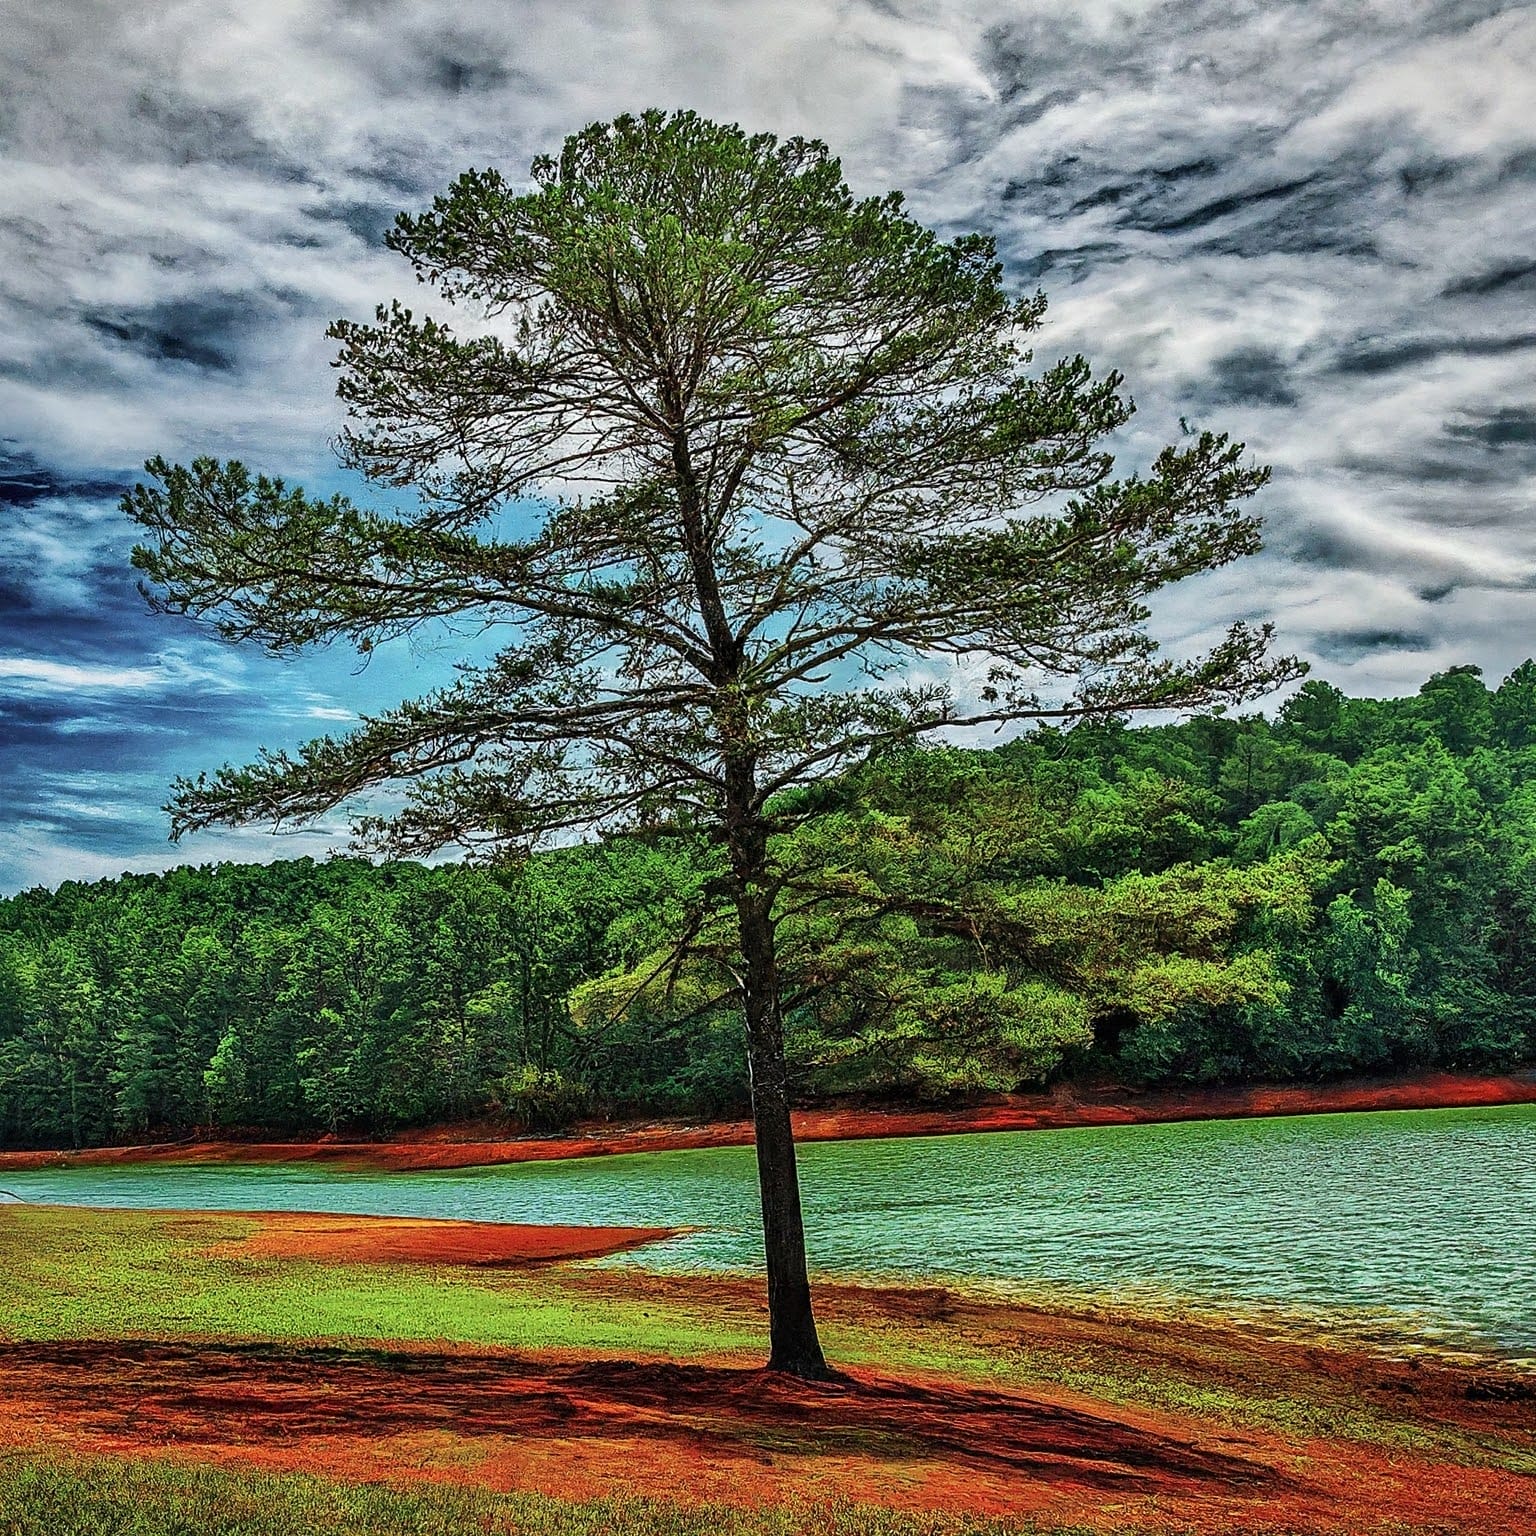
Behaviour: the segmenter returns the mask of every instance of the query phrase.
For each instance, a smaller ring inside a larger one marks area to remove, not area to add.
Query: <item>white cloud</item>
[[[1356,72],[1327,108],[1297,125],[1291,141],[1300,152],[1325,155],[1365,134],[1387,135],[1404,123],[1421,141],[1450,156],[1480,156],[1536,144],[1536,116],[1530,110],[1536,73],[1536,12],[1517,6],[1452,35],[1405,39],[1402,48]]]
[[[0,656],[0,683],[9,684],[9,691],[94,695],[122,692],[135,693],[192,691],[199,694],[239,691],[244,664],[229,652],[209,647],[196,654],[168,650],[153,658],[153,665],[123,666],[83,664],[38,657]]]
[[[163,684],[163,675],[154,668],[82,666],[36,658],[0,657],[0,678],[22,687],[62,692],[140,691]]]
[[[347,836],[321,832],[288,836],[236,833],[200,835],[172,845],[166,838],[163,825],[157,831],[128,819],[117,820],[115,846],[99,847],[82,840],[78,825],[59,831],[23,825],[9,835],[4,858],[0,863],[0,891],[24,890],[36,886],[54,887],[67,880],[87,882],[113,878],[124,873],[158,873],[180,866],[225,862],[264,863],[307,856],[319,859],[348,851]],[[95,830],[113,822],[113,812],[93,806],[87,819]]]

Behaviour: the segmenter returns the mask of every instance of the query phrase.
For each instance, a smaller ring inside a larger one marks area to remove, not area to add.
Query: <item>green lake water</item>
[[[812,1266],[821,1274],[893,1280],[978,1280],[1037,1293],[1317,1319],[1366,1331],[1405,1332],[1522,1357],[1536,1356],[1536,1106],[1335,1115],[806,1144],[800,1152]],[[418,1174],[344,1174],[313,1166],[79,1168],[0,1175],[4,1188],[31,1201],[167,1208],[305,1210],[547,1223],[691,1226],[700,1230],[607,1262],[670,1270],[752,1270],[761,1263],[752,1150],[732,1147]]]

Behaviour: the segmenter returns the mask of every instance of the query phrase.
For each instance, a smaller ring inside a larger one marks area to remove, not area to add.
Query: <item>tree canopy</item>
[[[650,113],[587,129],[533,168],[532,190],[516,193],[496,171],[469,172],[424,215],[401,217],[388,241],[464,320],[463,329],[390,303],[370,323],[338,322],[343,461],[382,485],[415,489],[415,507],[386,512],[318,498],[234,464],[155,462],[126,505],[151,538],[134,553],[162,607],[216,617],[223,634],[283,652],[342,637],[365,649],[433,619],[472,619],[510,642],[446,689],[338,737],[178,788],[175,828],[309,817],[390,779],[407,785],[410,805],[363,828],[370,843],[406,854],[677,815],[724,816],[728,730],[751,744],[757,803],[858,760],[878,744],[947,725],[1145,707],[1189,707],[1258,694],[1296,670],[1264,656],[1267,633],[1236,626],[1210,656],[1177,662],[1155,657],[1143,602],[1163,586],[1255,550],[1259,524],[1240,506],[1268,477],[1225,438],[1204,434],[1118,481],[1103,440],[1131,415],[1118,374],[1095,378],[1079,356],[1032,374],[1026,339],[1042,323],[1044,297],[1008,298],[991,239],[977,234],[946,241],[905,215],[899,194],[856,200],[824,145]],[[980,698],[957,700],[948,685],[903,680],[914,656],[981,657],[990,670]],[[1038,696],[1050,675],[1079,681],[1076,697],[1052,706]]]

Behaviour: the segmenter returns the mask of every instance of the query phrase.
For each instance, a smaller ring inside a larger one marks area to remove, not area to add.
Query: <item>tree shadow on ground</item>
[[[435,1430],[465,1437],[648,1439],[721,1454],[850,1455],[881,1461],[929,1461],[990,1473],[1071,1482],[1120,1494],[1196,1492],[1213,1484],[1259,1493],[1281,1491],[1286,1481],[1267,1465],[1193,1446],[1131,1422],[963,1383],[907,1381],[866,1372],[818,1386],[756,1370],[671,1362],[549,1361],[514,1355],[373,1350],[336,1347],[122,1340],[25,1342],[0,1345],[0,1396],[77,1430],[140,1443],[251,1445],[341,1436],[373,1438]]]

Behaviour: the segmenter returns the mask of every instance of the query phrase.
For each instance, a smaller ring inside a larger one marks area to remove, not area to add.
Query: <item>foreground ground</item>
[[[1536,1071],[1507,1075],[1433,1072],[1388,1079],[1358,1079],[1332,1084],[1264,1085],[1172,1091],[1135,1091],[1114,1087],[994,1096],[983,1104],[953,1108],[823,1107],[794,1112],[797,1140],[816,1141],[1360,1111],[1444,1108],[1536,1103]],[[562,1135],[508,1137],[504,1129],[484,1122],[435,1128],[395,1139],[294,1141],[185,1139],[157,1144],[65,1150],[0,1151],[0,1170],[132,1163],[323,1162],[349,1168],[404,1172],[563,1159],[597,1155],[751,1144],[754,1132],[746,1119],[700,1123],[673,1120],[626,1123],[586,1123]]]
[[[821,1288],[825,1341],[847,1375],[826,1388],[769,1378],[755,1368],[765,1327],[756,1285],[724,1278],[666,1277],[558,1260],[633,1245],[647,1235],[342,1218],[94,1211],[0,1207],[0,1533],[84,1533],[491,1532],[774,1533],[804,1530],[898,1536],[1002,1519],[995,1529],[1226,1533],[1463,1531],[1520,1536],[1536,1531],[1536,1377],[1495,1362],[1374,1355],[1209,1319],[1064,1312],[945,1289]]]

